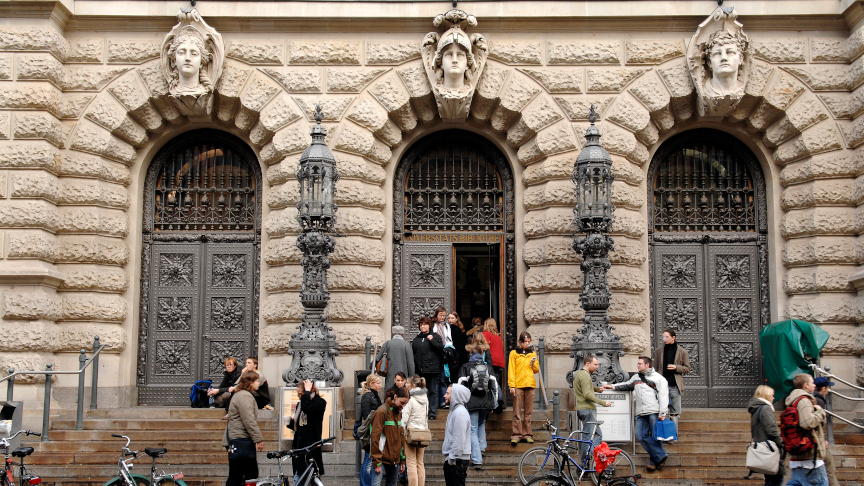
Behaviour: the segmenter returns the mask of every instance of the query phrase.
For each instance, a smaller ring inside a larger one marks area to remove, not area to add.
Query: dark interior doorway
[[[478,317],[484,320],[490,316],[500,325],[501,279],[501,244],[454,244],[454,307],[459,313],[463,323],[468,327],[474,317]]]

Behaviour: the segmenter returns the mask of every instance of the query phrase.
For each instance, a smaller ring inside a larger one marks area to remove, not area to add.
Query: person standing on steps
[[[469,359],[460,369],[458,383],[470,389],[471,395],[465,406],[468,411],[471,422],[471,461],[475,469],[480,469],[483,462],[483,454],[487,446],[486,435],[486,420],[488,413],[496,407],[499,387],[492,371],[491,363],[487,362],[483,355],[488,353],[488,347],[481,333],[476,333],[474,343],[465,347],[471,351]]]
[[[501,395],[499,398],[500,405],[495,409],[495,413],[499,414],[503,412],[503,382],[503,374],[506,361],[502,340],[495,319],[491,318],[487,318],[483,324],[483,329],[482,333],[490,347],[489,351],[492,359],[492,366],[498,383],[501,388]]]
[[[684,390],[683,376],[690,372],[690,359],[687,351],[684,347],[677,344],[676,330],[668,329],[663,332],[664,345],[657,348],[654,352],[653,361],[668,383],[670,400],[669,413],[677,428],[678,420],[682,410],[682,394]],[[678,441],[672,441],[673,445]]]
[[[653,432],[656,422],[665,420],[668,416],[669,402],[668,384],[663,376],[652,368],[652,359],[646,356],[638,357],[637,366],[638,373],[633,375],[627,382],[605,385],[603,389],[624,390],[632,390],[634,395],[636,421],[635,428],[635,436],[643,447],[649,454],[649,465],[645,468],[650,472],[662,469],[666,462],[668,457],[661,443],[654,438]]]
[[[385,486],[396,486],[398,478],[398,473],[405,469],[405,458],[404,453],[405,439],[401,411],[409,400],[409,392],[405,387],[396,390],[392,397],[386,399],[384,404],[376,410],[372,421],[370,446],[373,466],[375,473],[382,476],[379,484]]]
[[[246,480],[258,478],[258,469],[256,451],[260,452],[264,450],[263,435],[257,423],[257,412],[258,408],[252,394],[259,386],[259,375],[253,371],[246,371],[241,376],[228,410],[226,428],[221,445],[229,451],[229,474],[225,486],[244,486]]]
[[[526,330],[519,335],[519,347],[511,352],[509,356],[508,373],[508,385],[513,396],[513,416],[512,421],[511,444],[515,445],[522,441],[529,443],[534,443],[531,424],[536,384],[534,374],[539,373],[539,365],[536,354],[531,345],[531,336]]]
[[[425,379],[416,374],[408,378],[409,401],[402,411],[403,426],[407,431],[411,429],[428,429],[428,417],[429,403]],[[424,461],[425,447],[416,447],[407,442],[405,447],[406,467],[409,486],[425,486],[425,466]]]
[[[602,440],[601,427],[586,423],[597,421],[596,405],[610,407],[612,403],[600,399],[594,394],[602,392],[604,388],[593,386],[591,375],[596,372],[599,367],[599,360],[594,356],[590,354],[584,357],[583,368],[573,375],[573,387],[576,400],[576,406],[577,416],[582,425],[581,440],[593,440],[596,447]],[[588,452],[588,444],[584,442],[581,446],[580,458],[585,456]],[[593,438],[593,432],[597,432],[597,439]]]
[[[449,386],[445,394],[445,402],[450,403],[451,409],[448,415],[445,430],[445,435],[442,450],[444,458],[443,472],[446,486],[465,486],[467,475],[468,464],[471,454],[471,426],[470,417],[465,405],[470,398],[470,390],[459,383]]]
[[[361,408],[358,426],[371,414],[375,412],[382,404],[378,391],[379,391],[382,385],[382,381],[381,377],[373,373],[368,375],[362,387]],[[360,486],[375,486],[375,476],[372,471],[371,458],[370,452],[364,450],[363,461],[361,466],[360,479]],[[381,484],[379,479],[378,484]]]
[[[756,388],[753,398],[748,402],[748,411],[751,415],[751,442],[764,442],[771,439],[781,451],[781,458],[778,472],[774,475],[764,474],[765,481],[764,486],[782,486],[785,472],[784,462],[786,453],[782,437],[776,423],[777,419],[774,412],[774,390],[766,385],[761,385]]]
[[[291,423],[295,432],[292,447],[296,449],[306,447],[322,438],[323,421],[327,405],[326,400],[320,396],[312,381],[307,379],[297,385],[297,392],[300,396],[300,402],[295,411]],[[292,457],[292,462],[294,478],[294,484],[297,484],[300,477],[308,466],[308,457],[304,456]],[[320,475],[324,476],[323,460],[321,448],[316,448],[309,452],[316,464]]]
[[[435,309],[433,332],[441,337],[443,343],[441,359],[441,368],[439,372],[438,383],[438,408],[446,408],[446,404],[443,398],[450,383],[450,382],[444,369],[443,348],[447,346],[453,347],[453,340],[451,328],[446,319],[447,311],[442,306]]]
[[[441,371],[441,356],[444,347],[443,340],[440,335],[431,331],[432,323],[431,319],[427,317],[421,317],[418,322],[419,333],[412,342],[412,350],[414,354],[416,372],[425,379],[426,383],[430,408],[428,419],[435,420],[437,416],[438,394],[438,381]]]
[[[465,345],[468,343],[468,339],[465,328],[458,313],[454,310],[448,312],[447,321],[450,326],[454,347],[459,357],[459,366],[467,362],[469,354],[465,349]],[[451,381],[455,382],[457,378],[455,375],[458,371],[458,366],[456,370],[451,370]]]
[[[827,418],[825,410],[817,404],[812,394],[816,387],[813,377],[808,374],[798,374],[793,379],[794,390],[785,400],[785,406],[790,407],[796,407],[798,415],[798,423],[801,428],[811,431],[816,446],[814,451],[809,451],[802,455],[798,456],[790,454],[789,466],[791,470],[791,477],[785,486],[828,486],[829,482],[824,460],[827,452],[828,443],[825,439],[823,426]]]
[[[836,385],[826,377],[817,377],[814,382],[816,388],[813,395],[818,405],[827,411],[826,397],[830,391],[830,387]],[[826,448],[825,466],[830,486],[840,486],[836,476],[836,467],[830,445],[830,443]]]
[[[401,326],[393,326],[391,329],[392,338],[384,344],[375,359],[376,364],[386,354],[388,362],[385,384],[385,390],[394,386],[396,373],[401,372],[403,378],[415,374],[415,368],[414,358],[411,344],[404,339],[405,328]]]

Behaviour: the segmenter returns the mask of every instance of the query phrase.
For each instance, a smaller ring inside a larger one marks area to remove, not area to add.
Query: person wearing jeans
[[[605,407],[611,406],[610,402],[598,398],[595,394],[602,392],[603,388],[593,386],[591,374],[596,372],[599,367],[599,360],[594,356],[590,354],[584,357],[583,368],[574,374],[573,385],[576,403],[577,416],[582,426],[582,433],[580,439],[585,440],[593,440],[596,447],[602,440],[602,433],[599,426],[587,423],[597,421],[596,407],[598,404]],[[587,443],[581,443],[580,458],[584,458],[588,453],[589,447]],[[597,434],[595,439],[594,432]]]
[[[793,384],[795,388],[785,400],[786,407],[795,407],[798,413],[799,426],[812,432],[813,439],[816,444],[816,449],[797,456],[789,453],[789,466],[792,474],[786,486],[830,486],[824,460],[827,454],[828,443],[825,439],[824,426],[827,416],[825,410],[818,405],[813,395],[816,385],[812,376],[808,374],[798,374],[793,379]]]
[[[625,390],[632,390],[635,404],[636,424],[636,437],[649,454],[650,461],[646,469],[650,472],[661,469],[665,464],[668,457],[661,443],[654,438],[653,433],[654,427],[658,420],[666,420],[669,412],[669,394],[667,380],[652,367],[652,358],[645,356],[639,356],[637,363],[637,372],[628,381],[616,384],[604,385],[604,389]]]

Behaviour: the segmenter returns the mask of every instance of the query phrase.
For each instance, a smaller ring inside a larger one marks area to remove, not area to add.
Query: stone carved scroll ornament
[[[421,49],[424,66],[432,88],[441,119],[447,122],[462,122],[467,118],[474,93],[488,56],[488,49],[485,38],[478,33],[466,34],[465,28],[477,26],[476,17],[454,8],[444,14],[439,14],[433,21],[434,27],[441,27],[445,32],[429,32],[424,38]]]
[[[732,111],[742,99],[752,61],[752,55],[749,39],[743,31],[743,25],[736,20],[737,14],[732,7],[719,7],[700,25],[688,44],[687,54],[688,66],[697,95],[697,103],[700,116],[720,120]]]
[[[197,9],[181,9],[178,13],[178,22],[166,36],[163,42],[161,52],[161,65],[168,84],[169,94],[179,111],[186,116],[206,116],[212,113],[214,88],[222,72],[225,50],[221,34],[204,22]]]

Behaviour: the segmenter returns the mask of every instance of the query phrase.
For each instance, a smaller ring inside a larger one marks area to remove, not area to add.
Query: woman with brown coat
[[[385,404],[377,409],[372,421],[370,447],[374,472],[383,475],[380,483],[384,486],[396,486],[399,473],[405,470],[405,457],[404,453],[405,441],[405,434],[401,421],[401,410],[409,402],[409,391],[405,388],[398,388],[392,397],[386,399]]]
[[[247,371],[242,374],[228,409],[228,420],[222,444],[229,451],[229,474],[227,479],[226,486],[244,486],[246,479],[253,479],[258,477],[258,469],[256,451],[264,451],[263,436],[257,422],[257,405],[252,392],[257,390],[259,386],[259,375],[253,371]]]

